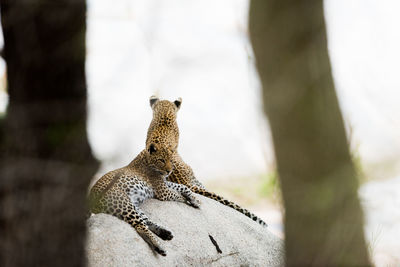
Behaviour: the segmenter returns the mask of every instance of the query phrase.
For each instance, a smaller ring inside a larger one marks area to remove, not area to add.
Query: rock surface
[[[173,232],[174,238],[170,241],[159,240],[168,255],[164,257],[154,253],[147,244],[136,232],[133,227],[115,217],[104,214],[92,215],[88,220],[88,230],[87,253],[89,265],[94,267],[103,266],[231,266],[283,266],[283,241],[269,232],[268,228],[264,228],[238,212],[234,210],[205,197],[198,196],[202,204],[199,210],[182,203],[168,201],[164,202],[153,199],[146,201],[141,207],[148,217]],[[218,245],[222,253],[218,253],[216,247],[208,236],[211,235]]]

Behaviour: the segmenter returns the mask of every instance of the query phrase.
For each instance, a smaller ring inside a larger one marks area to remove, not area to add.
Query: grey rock
[[[154,253],[144,240],[139,236],[133,227],[111,215],[103,214],[92,215],[87,221],[88,227],[87,254],[89,266],[97,267],[102,266],[217,266],[283,266],[284,251],[283,241],[259,225],[240,213],[215,201],[198,195],[202,204],[199,210],[182,203],[165,201],[164,202],[153,199],[147,200],[141,207],[150,219],[172,231],[174,238],[169,241],[159,240],[163,247],[168,252],[166,257]],[[222,253],[218,252],[209,235],[212,236]]]

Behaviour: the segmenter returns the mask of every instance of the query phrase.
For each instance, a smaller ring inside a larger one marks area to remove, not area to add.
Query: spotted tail
[[[232,208],[248,217],[254,221],[267,228],[267,224],[261,219],[249,211],[230,201],[212,192],[210,192],[202,188],[196,187],[197,186],[193,186],[189,188],[196,193],[220,202],[220,203]]]

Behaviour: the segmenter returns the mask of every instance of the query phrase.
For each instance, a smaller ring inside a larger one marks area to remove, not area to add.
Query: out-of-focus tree
[[[86,24],[86,0],[1,0],[1,19],[5,42],[3,54],[6,61],[9,99],[9,104],[5,118],[1,123],[0,160],[0,266],[83,266],[85,262],[84,246],[85,240],[85,231],[86,193],[88,184],[98,165],[91,153],[86,134],[85,40]]]
[[[344,126],[334,88],[327,48],[327,43],[322,0],[252,0],[250,7],[250,34],[255,54],[257,68],[262,82],[264,107],[270,123],[285,209],[285,245],[287,266],[366,266],[370,264],[365,242],[363,228],[363,217],[357,194],[358,185],[355,170],[350,157]]]

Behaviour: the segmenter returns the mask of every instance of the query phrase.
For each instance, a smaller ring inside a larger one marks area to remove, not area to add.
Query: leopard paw
[[[158,234],[159,237],[164,240],[171,240],[173,237],[173,233],[172,235],[171,231],[167,230],[168,229],[161,228]]]
[[[189,204],[190,205],[195,208],[200,208],[200,206],[201,202],[196,198],[194,197],[192,197],[188,200]]]
[[[154,250],[158,253],[163,256],[166,256],[167,255],[165,250],[164,250],[159,247],[154,247]]]

